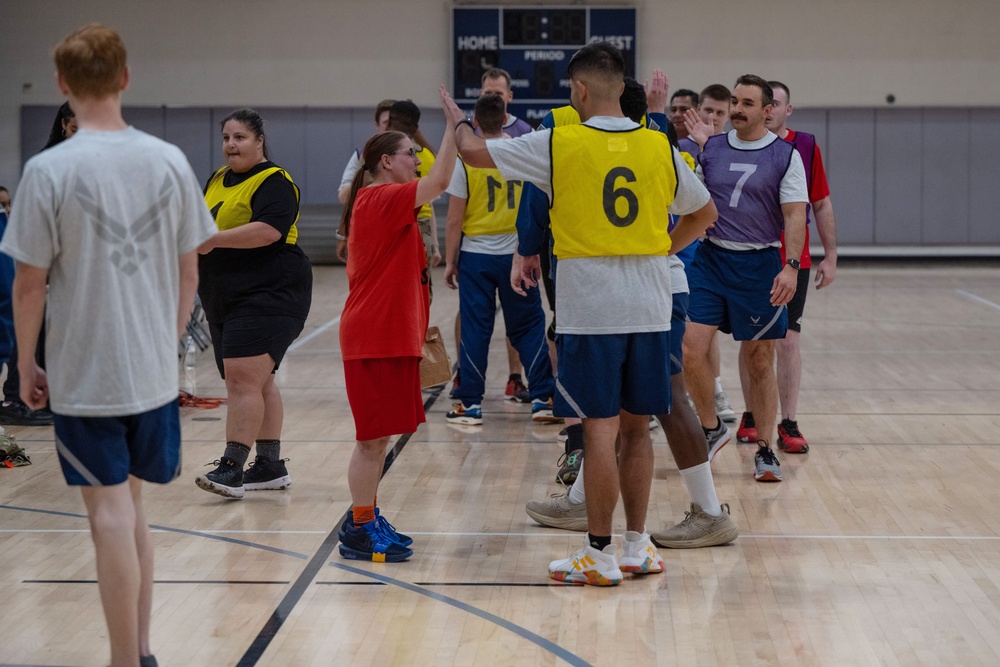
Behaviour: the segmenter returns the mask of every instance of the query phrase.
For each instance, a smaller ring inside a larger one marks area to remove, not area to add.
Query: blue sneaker
[[[398,544],[405,547],[409,547],[413,542],[412,538],[404,534],[399,533],[392,524],[387,521],[380,513],[380,509],[376,507],[375,512],[376,517],[375,522],[379,524],[380,529],[390,537]],[[345,521],[338,532],[339,539],[343,542],[348,525],[354,525],[353,509],[349,509]]]
[[[550,398],[546,400],[536,399],[532,400],[531,409],[531,417],[533,422],[540,423],[562,423],[564,419],[553,416],[552,399]]]
[[[347,559],[377,562],[398,562],[406,560],[413,555],[413,551],[397,543],[387,534],[381,530],[378,521],[373,521],[356,527],[353,523],[345,525],[339,548],[341,556]]]
[[[446,414],[446,419],[448,423],[470,425],[483,425],[481,405],[477,404],[467,406],[460,402],[453,406],[453,409]]]

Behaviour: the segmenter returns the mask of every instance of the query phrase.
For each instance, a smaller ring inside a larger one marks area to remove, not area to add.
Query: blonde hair
[[[121,89],[122,79],[126,66],[126,51],[124,43],[118,33],[104,25],[96,23],[91,23],[76,30],[63,39],[55,48],[54,59],[57,70],[66,84],[74,95],[82,99],[90,98],[98,99],[118,94]]]

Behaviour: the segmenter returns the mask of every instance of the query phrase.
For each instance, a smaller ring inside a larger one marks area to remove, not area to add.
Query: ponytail
[[[367,141],[361,153],[361,164],[352,181],[350,190],[342,212],[339,234],[345,237],[349,235],[351,218],[358,191],[366,185],[366,178],[371,179],[377,170],[382,156],[396,151],[406,135],[400,132],[389,131],[375,134]]]

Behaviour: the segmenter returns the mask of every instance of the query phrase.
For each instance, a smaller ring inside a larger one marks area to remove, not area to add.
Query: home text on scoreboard
[[[534,124],[552,108],[568,103],[570,93],[567,65],[574,52],[590,42],[607,41],[623,51],[627,75],[635,76],[636,44],[636,8],[619,7],[609,8],[575,6],[569,7],[454,7],[453,12],[453,96],[461,106],[471,106],[478,97],[483,73],[493,67],[500,67],[511,75],[514,100],[508,107],[509,112]]]

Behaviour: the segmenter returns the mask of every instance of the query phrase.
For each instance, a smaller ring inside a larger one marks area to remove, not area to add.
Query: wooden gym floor
[[[1000,343],[1000,270],[951,264],[946,266],[843,266],[833,287],[809,294],[802,341],[804,368],[798,420],[813,449],[805,456],[780,455],[785,482],[765,485],[751,479],[753,447],[730,443],[712,464],[720,499],[729,504],[743,535],[732,545],[704,550],[662,551],[668,569],[663,574],[628,578],[617,588],[565,587],[547,579],[546,564],[579,548],[582,535],[537,526],[524,514],[524,502],[561,490],[555,482],[558,426],[532,426],[527,408],[500,400],[507,371],[500,334],[495,339],[483,428],[457,429],[444,424],[447,396],[428,397],[428,422],[403,443],[380,488],[380,505],[399,529],[416,537],[414,558],[405,564],[376,564],[342,560],[335,549],[337,527],[350,503],[345,471],[355,432],[344,392],[336,322],[348,289],[342,267],[317,267],[314,305],[308,327],[278,373],[286,410],[283,448],[294,483],[288,491],[248,493],[245,501],[228,501],[196,489],[192,479],[222,452],[225,410],[183,410],[184,476],[168,486],[147,486],[147,515],[156,528],[156,582],[152,641],[161,665],[560,665],[1000,665]],[[108,657],[92,549],[79,493],[63,484],[50,428],[10,427],[35,464],[0,473],[0,665],[100,666]],[[661,432],[655,431],[656,469],[648,526],[673,525],[689,503]],[[450,337],[458,296],[444,288],[439,269],[432,319]],[[737,410],[741,409],[734,344],[723,344],[723,381]],[[198,395],[225,395],[208,353],[198,366]]]

